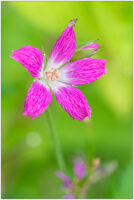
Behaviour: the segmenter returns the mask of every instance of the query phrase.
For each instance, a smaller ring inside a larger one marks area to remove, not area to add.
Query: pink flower
[[[71,117],[78,120],[82,120],[86,117],[91,117],[91,110],[83,93],[71,85],[77,85],[86,84],[92,82],[96,80],[101,76],[106,73],[105,65],[107,60],[99,59],[85,58],[68,63],[72,57],[75,51],[76,47],[76,39],[73,27],[76,21],[77,20],[72,20],[68,25],[60,37],[57,41],[51,53],[49,58],[45,70],[44,65],[43,56],[40,50],[31,46],[25,46],[17,50],[12,51],[13,53],[10,57],[16,60],[24,66],[35,79],[28,92],[24,105],[24,110],[23,115],[29,116],[33,119],[44,112],[47,108],[51,101],[51,94],[50,89],[52,90],[58,103],[62,106],[64,110],[68,112]]]
[[[84,161],[76,160],[74,166],[74,171],[77,178],[82,179],[85,177],[86,173],[86,167]]]
[[[73,194],[67,194],[62,198],[67,199],[74,199],[75,198]]]
[[[66,188],[71,189],[72,187],[72,185],[69,177],[64,174],[60,171],[57,171],[56,174],[63,182],[63,186]]]
[[[90,44],[85,46],[79,49],[82,49],[80,50],[89,49],[93,49],[93,52],[91,53],[94,53],[98,50],[99,46],[97,43],[92,43]]]

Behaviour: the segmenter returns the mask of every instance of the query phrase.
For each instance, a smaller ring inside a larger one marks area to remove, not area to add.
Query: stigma
[[[45,77],[47,80],[51,80],[55,81],[59,80],[59,74],[60,76],[59,71],[52,67],[49,71],[45,71]]]

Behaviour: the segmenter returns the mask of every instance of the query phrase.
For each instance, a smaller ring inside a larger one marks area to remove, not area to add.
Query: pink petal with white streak
[[[72,57],[76,48],[76,39],[75,34],[73,28],[74,23],[75,25],[76,20],[72,20],[68,25],[60,37],[57,41],[52,51],[48,60],[47,66],[47,70],[53,67],[55,68],[59,68],[60,67],[69,61]]]
[[[35,118],[44,112],[47,108],[51,101],[51,95],[50,91],[47,86],[45,86],[41,81],[37,81],[33,83],[28,91],[27,96],[25,100],[24,106],[24,110],[23,114],[26,116],[30,116],[32,120],[33,119]]]
[[[96,80],[106,73],[106,67],[105,69],[106,60],[102,59],[84,58],[86,59],[81,59],[70,63],[66,65],[61,69],[59,70],[60,76],[60,81],[70,84],[75,85],[87,84]]]
[[[82,121],[84,118],[88,116],[90,119],[91,115],[91,110],[85,97],[81,91],[71,86],[64,84],[65,83],[56,82],[55,85],[50,85],[54,93],[55,97],[58,102],[63,108],[66,112],[67,111],[72,118]]]
[[[43,66],[43,56],[40,50],[31,46],[25,46],[17,50],[14,50],[12,51],[13,53],[10,57],[16,60],[25,67],[34,78],[38,78],[40,77],[40,73]]]

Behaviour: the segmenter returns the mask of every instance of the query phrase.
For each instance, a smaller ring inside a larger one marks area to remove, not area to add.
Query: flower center
[[[49,71],[45,71],[45,78],[49,80],[57,81],[59,78],[59,71],[52,67]]]

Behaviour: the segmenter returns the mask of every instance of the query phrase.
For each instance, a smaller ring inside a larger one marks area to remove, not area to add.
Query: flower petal
[[[75,34],[73,29],[74,23],[75,25],[76,20],[72,20],[68,25],[60,37],[57,41],[52,51],[48,60],[47,67],[46,67],[48,71],[51,67],[58,68],[60,67],[64,64],[68,62],[72,57],[74,53],[76,46],[76,39]]]
[[[37,118],[36,117],[44,112],[47,108],[51,101],[51,94],[49,88],[48,90],[48,86],[45,86],[41,81],[37,81],[33,83],[30,88],[27,94],[27,96],[25,100],[24,106],[24,110],[23,114],[26,116],[31,116],[31,119]]]
[[[51,84],[50,86],[52,89],[56,98],[56,99],[61,106],[62,106],[65,111],[67,111],[72,118],[82,121],[84,118],[88,116],[90,119],[91,115],[91,110],[84,95],[83,95],[81,91],[69,85],[63,83],[57,82],[54,83],[56,84]]]
[[[78,85],[85,84],[92,82],[96,80],[106,73],[106,67],[105,69],[106,60],[102,59],[85,58],[85,59],[78,60],[70,63],[66,65],[61,69],[59,70],[60,76],[60,81],[74,85]]]
[[[17,50],[14,50],[12,51],[13,53],[10,57],[16,60],[24,66],[34,78],[39,78],[40,76],[41,70],[43,66],[43,56],[40,50],[31,46],[25,46]]]

